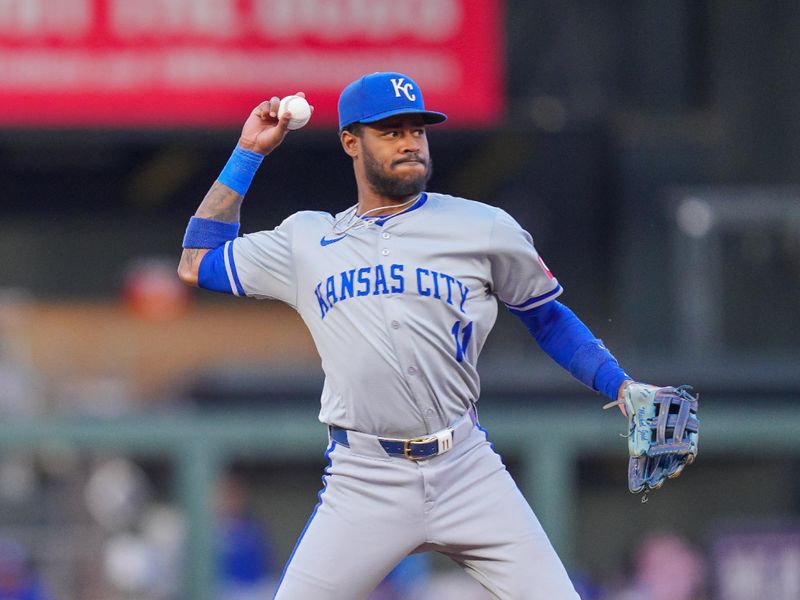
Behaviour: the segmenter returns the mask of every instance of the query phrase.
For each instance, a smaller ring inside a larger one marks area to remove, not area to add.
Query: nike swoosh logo
[[[320,241],[320,245],[324,247],[325,246],[332,244],[341,240],[345,238],[346,234],[341,236],[333,239],[326,239],[324,235]]]

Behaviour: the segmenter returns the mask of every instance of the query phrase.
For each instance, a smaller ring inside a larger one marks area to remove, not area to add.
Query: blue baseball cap
[[[421,114],[426,124],[441,123],[447,119],[447,114],[425,110],[422,93],[418,85],[409,76],[395,72],[377,72],[362,77],[351,83],[342,91],[338,102],[339,124],[340,130],[353,123],[372,123],[391,116],[402,114]]]

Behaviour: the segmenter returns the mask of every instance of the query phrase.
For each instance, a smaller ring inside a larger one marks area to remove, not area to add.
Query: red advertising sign
[[[304,91],[316,110],[312,125],[335,126],[338,94],[347,83],[366,73],[391,70],[406,73],[421,84],[427,107],[448,113],[454,126],[483,127],[496,122],[503,109],[502,29],[501,0],[1,0],[0,5],[0,125],[34,127],[102,126],[124,128],[134,126],[167,127],[201,126],[222,127],[239,125],[253,106],[266,97]]]

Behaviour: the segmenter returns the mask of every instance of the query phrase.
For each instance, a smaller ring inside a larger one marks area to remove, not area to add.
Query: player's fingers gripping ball
[[[690,386],[670,387],[660,387],[633,382],[624,391],[623,400],[629,420],[628,443],[630,455],[628,473],[629,490],[633,493],[644,492],[643,501],[647,501],[647,492],[661,487],[666,479],[678,477],[686,466],[693,462],[698,452],[699,424],[697,415],[698,399],[689,392]],[[608,403],[606,408],[619,403]]]
[[[303,97],[295,95],[290,95],[281,99],[277,115],[279,119],[288,111],[292,115],[288,125],[288,130],[294,130],[304,127],[309,121],[312,113],[310,105]]]

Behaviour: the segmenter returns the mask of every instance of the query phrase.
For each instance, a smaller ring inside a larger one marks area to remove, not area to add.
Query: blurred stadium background
[[[515,320],[502,314],[483,354],[481,418],[579,585],[584,600],[797,600],[800,596],[800,123],[800,2],[733,0],[150,0],[0,0],[0,576],[0,598],[67,600],[265,599],[317,498],[326,436],[316,418],[322,374],[310,338],[295,313],[277,304],[215,297],[180,288],[174,273],[185,223],[225,162],[248,110],[265,97],[305,90],[317,109],[313,122],[268,159],[244,203],[243,231],[272,227],[298,208],[336,212],[355,202],[349,163],[338,147],[334,103],[341,87],[364,72],[401,69],[421,82],[428,105],[452,114],[451,122],[430,132],[435,172],[430,188],[502,206],[524,223],[566,290],[564,298],[639,379],[661,384],[691,383],[701,393],[703,432],[699,462],[643,505],[626,490],[623,420],[599,409],[603,399],[576,384],[545,357]],[[425,557],[405,563],[373,598],[486,598],[467,577],[441,561]]]

